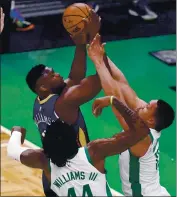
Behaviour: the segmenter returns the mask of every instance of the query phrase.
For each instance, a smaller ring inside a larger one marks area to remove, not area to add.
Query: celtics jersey
[[[66,166],[62,167],[59,167],[50,162],[51,172],[51,189],[59,196],[90,196],[88,197],[95,196],[112,196],[110,190],[110,189],[106,180],[106,175],[98,171],[91,163],[91,162],[87,147],[81,147],[83,148],[79,148],[79,150],[76,156],[72,159],[67,162]]]
[[[119,160],[120,173],[122,184],[122,189],[124,193],[125,196],[170,196],[165,188],[160,185],[159,166],[159,143],[160,133],[153,129],[150,129],[150,135],[152,143],[151,144],[148,150],[144,156],[139,158],[132,155],[130,151],[131,150],[127,150],[119,155]]]

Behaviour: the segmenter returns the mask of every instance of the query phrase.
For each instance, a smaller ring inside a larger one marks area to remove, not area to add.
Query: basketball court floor
[[[1,111],[1,125],[8,129],[15,125],[21,125],[27,129],[27,140],[36,145],[41,146],[40,138],[35,125],[32,119],[32,112],[35,96],[28,88],[25,82],[25,77],[29,69],[36,64],[42,63],[52,67],[66,78],[69,72],[74,53],[74,46],[54,49],[2,55],[1,60]],[[140,97],[147,101],[154,99],[162,98],[168,102],[176,109],[175,102],[176,96],[176,92],[169,87],[176,86],[176,66],[169,66],[148,54],[154,51],[176,49],[176,35],[161,36],[145,38],[139,38],[121,41],[107,42],[106,49],[108,55],[123,72],[131,85]],[[8,135],[1,133],[1,196],[39,196],[43,195],[41,181],[41,172],[35,169],[35,171],[21,165],[15,161],[7,158],[6,153],[6,148],[8,139]],[[171,195],[175,197],[176,190],[176,121],[174,124],[163,132],[160,141],[160,168],[161,184],[166,187]],[[81,107],[86,121],[91,140],[104,137],[109,137],[122,130],[120,126],[116,120],[110,108],[105,109],[101,117],[95,118],[92,114],[91,109],[93,100]],[[111,187],[117,191],[122,193],[118,167],[118,156],[107,158],[106,167],[108,174],[108,181]],[[93,63],[88,58],[87,74],[94,74],[95,71]],[[103,91],[97,97],[104,96]],[[6,129],[1,128],[1,132]]]

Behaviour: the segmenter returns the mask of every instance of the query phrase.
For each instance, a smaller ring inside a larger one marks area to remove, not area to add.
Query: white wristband
[[[31,148],[26,147],[22,147],[21,144],[21,139],[22,135],[21,132],[17,131],[13,131],[13,132],[8,143],[7,152],[8,156],[15,160],[20,161],[20,156],[22,153],[23,152]]]

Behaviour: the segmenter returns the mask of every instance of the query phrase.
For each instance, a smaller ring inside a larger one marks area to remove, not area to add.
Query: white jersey
[[[126,150],[126,151],[120,154],[119,158],[120,176],[121,176],[122,188],[123,191],[125,196],[170,196],[166,189],[160,185],[159,166],[159,143],[160,133],[153,129],[150,129],[150,135],[152,142],[148,150],[144,156],[139,158],[132,155],[130,151],[131,150]]]
[[[59,167],[50,162],[51,172],[51,189],[59,196],[112,196],[110,190],[110,188],[106,180],[106,175],[98,171],[91,163],[91,162],[87,147],[81,147],[83,148],[79,148],[79,150],[77,154],[73,159],[69,160],[65,167]]]

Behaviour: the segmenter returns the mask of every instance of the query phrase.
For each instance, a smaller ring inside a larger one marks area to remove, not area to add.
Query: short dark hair
[[[166,102],[162,100],[158,100],[157,105],[156,114],[155,112],[156,123],[155,128],[157,131],[161,131],[161,130],[166,128],[170,126],[173,122],[175,115],[175,113],[172,107]]]
[[[39,78],[42,74],[46,66],[42,64],[40,64],[35,66],[28,72],[28,73],[26,77],[26,83],[27,83],[29,88],[35,93],[36,93],[35,90],[36,83]]]
[[[44,153],[45,153],[47,157],[51,159],[52,163],[56,164],[58,167],[62,167],[66,165],[67,161],[72,158],[77,154],[79,146],[78,147],[77,140],[77,136],[73,126],[67,125],[69,124],[64,123],[58,119],[58,120],[53,123],[49,126],[47,127],[44,139],[43,140],[43,145]]]

